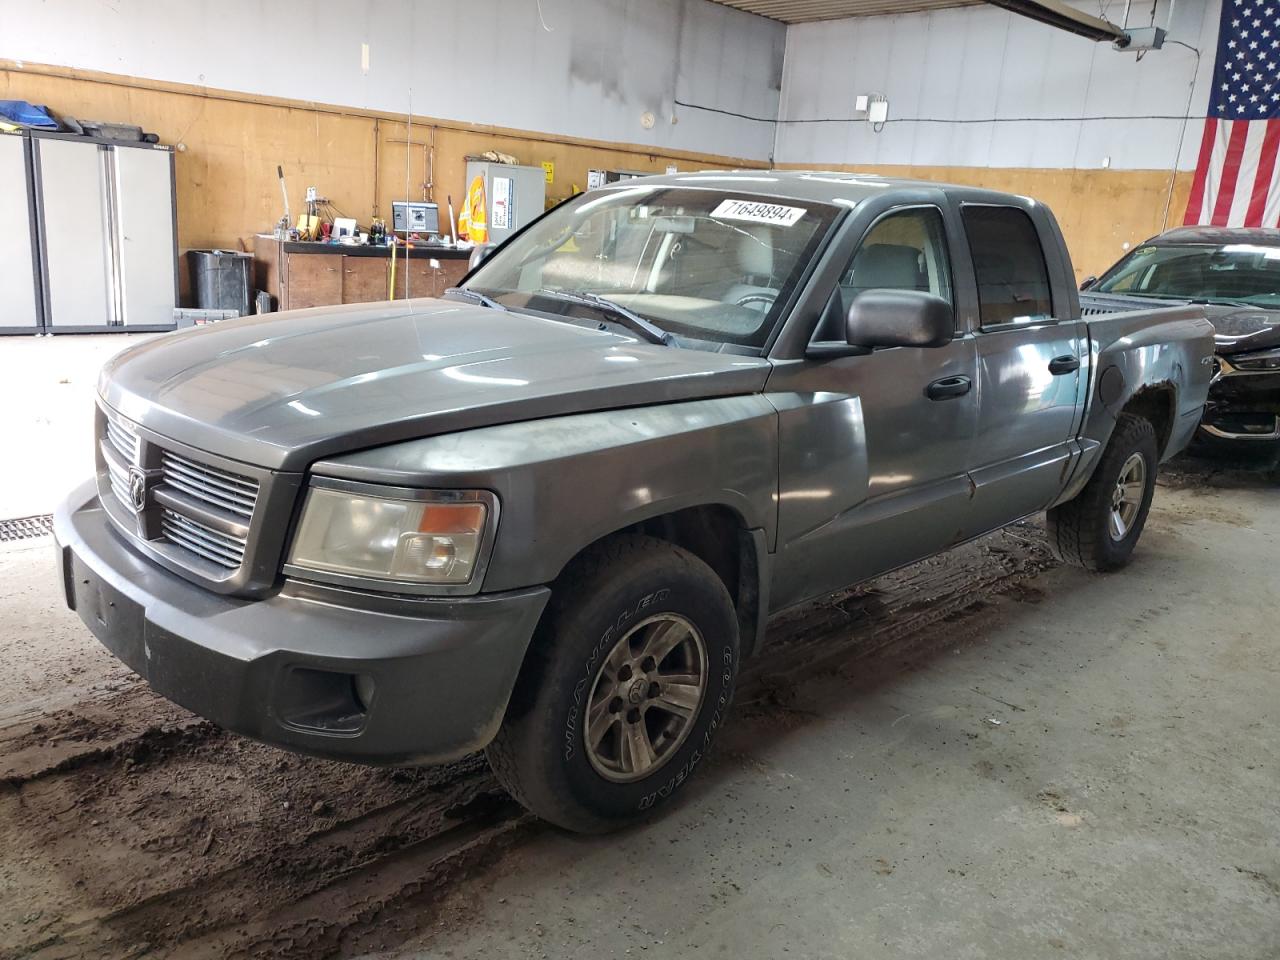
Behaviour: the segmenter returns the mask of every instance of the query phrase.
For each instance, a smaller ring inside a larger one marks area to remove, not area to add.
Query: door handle
[[[1067,355],[1052,359],[1047,367],[1052,375],[1060,375],[1077,371],[1080,366],[1080,360],[1076,357],[1072,355]]]
[[[937,380],[929,384],[925,392],[928,399],[937,401],[962,396],[970,391],[972,384],[969,377],[961,376],[954,376]]]

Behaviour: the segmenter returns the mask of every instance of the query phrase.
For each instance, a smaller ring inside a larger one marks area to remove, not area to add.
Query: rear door
[[[975,334],[977,357],[978,423],[970,460],[975,495],[968,534],[976,535],[1047,507],[1063,487],[1075,450],[1074,440],[1087,377],[1088,358],[1086,326],[1075,315],[1074,302],[1054,270],[1064,254],[1055,225],[1043,210],[985,203],[962,205],[961,212],[978,292],[979,324]]]

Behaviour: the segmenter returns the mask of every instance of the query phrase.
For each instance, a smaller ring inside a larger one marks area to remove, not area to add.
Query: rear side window
[[[1018,208],[994,206],[964,206],[962,213],[976,275],[981,323],[983,327],[1014,323],[1026,323],[1051,319],[1053,315],[1048,272],[1038,234],[1029,216]]]

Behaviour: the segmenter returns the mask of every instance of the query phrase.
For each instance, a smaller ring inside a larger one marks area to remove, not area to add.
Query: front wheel
[[[1059,559],[1096,571],[1119,569],[1127,563],[1142,532],[1153,497],[1158,459],[1156,436],[1151,421],[1129,414],[1122,414],[1090,480],[1075,498],[1048,511],[1046,525],[1050,547]]]
[[[550,608],[523,669],[501,730],[486,752],[497,777],[519,802],[542,818],[574,831],[599,832],[624,824],[664,803],[683,785],[706,754],[729,709],[738,664],[739,642],[735,611],[723,582],[705,563],[684,549],[654,538],[627,535],[615,538],[579,557],[557,582]]]

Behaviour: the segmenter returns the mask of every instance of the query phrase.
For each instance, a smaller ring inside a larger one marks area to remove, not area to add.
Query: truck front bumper
[[[455,599],[392,601],[351,593],[347,601],[312,596],[301,586],[288,584],[276,595],[256,601],[210,593],[145,559],[116,532],[89,482],[75,491],[55,513],[54,529],[66,602],[104,645],[164,697],[232,731],[299,752],[348,761],[382,764],[443,763],[485,746],[498,729],[533,631],[549,596],[547,587]]]

